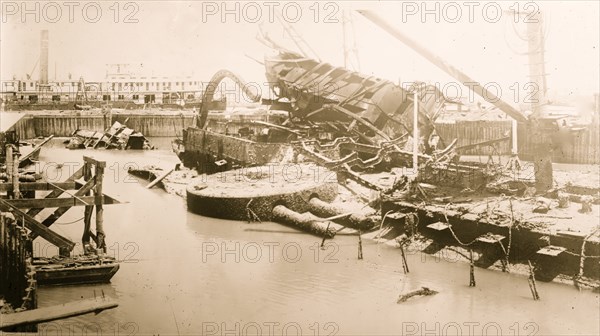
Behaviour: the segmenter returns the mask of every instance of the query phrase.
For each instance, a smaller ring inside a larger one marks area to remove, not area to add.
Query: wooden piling
[[[4,213],[0,213],[0,294],[13,308],[30,309],[36,308],[35,291],[36,291],[35,272],[31,272],[32,245],[30,236],[24,228],[20,227],[13,217]]]
[[[469,286],[472,287],[476,287],[475,275],[474,274],[475,266],[473,254],[473,250],[471,249],[469,249],[470,257],[470,281]]]
[[[401,254],[402,258],[403,270],[405,274],[409,273],[409,270],[405,253],[403,245],[405,245],[401,241],[399,247],[400,245]]]
[[[528,260],[528,264],[530,273],[528,280],[529,286],[534,300],[538,300],[540,299],[536,286],[536,282],[534,273],[534,269],[532,265],[530,260]]]
[[[95,180],[96,184],[94,193],[96,198],[96,231],[97,249],[101,249],[106,254],[105,234],[103,228],[103,186],[104,168],[105,162],[96,162],[95,167]]]
[[[12,166],[13,164],[12,171],[13,195],[14,200],[15,199],[19,199],[22,197],[19,186],[19,161],[18,154],[14,153],[13,155]]]
[[[363,259],[362,239],[361,237],[362,233],[361,230],[358,230],[358,259],[361,260]]]
[[[84,253],[89,253],[88,248],[90,245],[91,218],[93,210],[93,206],[85,206],[84,211],[84,228],[82,238],[82,242],[84,249]],[[86,183],[91,179],[91,164],[85,161],[84,160],[83,173],[83,177]],[[90,191],[87,191],[83,194],[86,196],[90,196]]]
[[[323,248],[325,243],[325,240],[328,238],[325,236],[323,236],[322,241],[320,247]],[[328,222],[326,230],[328,231],[330,226],[331,222]]]
[[[7,180],[8,178],[8,183],[12,183],[13,181],[13,172],[14,168],[13,159],[13,149],[12,145],[8,145],[5,147],[6,163],[5,161]],[[12,199],[14,194],[13,190],[11,190],[7,192],[8,199]]]

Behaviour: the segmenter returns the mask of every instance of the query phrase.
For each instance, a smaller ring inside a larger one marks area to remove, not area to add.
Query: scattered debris
[[[570,204],[569,194],[562,191],[558,191],[557,195],[558,201],[558,208],[568,208]]]
[[[74,131],[70,139],[66,141],[66,147],[70,149],[77,149],[94,148],[102,147],[108,149],[154,149],[154,148],[142,133],[134,131],[134,130],[116,121],[113,125],[104,132],[99,132],[79,129]]]
[[[591,213],[592,211],[592,207],[593,197],[588,195],[581,197],[581,207],[580,212],[583,213]]]
[[[405,302],[411,298],[415,296],[431,296],[437,294],[438,292],[434,290],[432,290],[426,287],[421,287],[421,289],[410,292],[409,293],[400,295],[397,301],[397,303],[401,303]]]

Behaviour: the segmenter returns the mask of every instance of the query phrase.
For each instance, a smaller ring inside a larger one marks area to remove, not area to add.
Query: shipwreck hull
[[[450,210],[441,205],[420,205],[402,201],[387,200],[383,202],[382,209],[384,213],[391,211],[405,214],[414,212],[418,217],[418,231],[435,241],[423,251],[432,254],[448,246],[460,249],[461,245],[447,229],[432,229],[431,225],[435,223],[450,223],[455,235],[463,242],[470,242],[488,234],[498,235],[505,238],[500,242],[478,241],[468,247],[482,255],[474,264],[485,269],[506,259],[506,251],[510,251],[508,259],[511,264],[525,264],[530,260],[536,267],[536,278],[542,281],[551,281],[558,277],[574,279],[580,275],[595,280],[600,280],[600,265],[598,261],[600,254],[600,243],[597,238],[588,237],[585,246],[585,259],[581,262],[582,243],[586,238],[584,233],[568,235],[561,233],[550,233],[536,227],[535,223],[523,221],[520,226],[516,226],[511,230],[508,226],[499,224],[471,213],[464,214],[454,210]],[[541,249],[550,245],[565,248],[564,252],[554,256],[538,253]],[[413,229],[403,220],[396,223],[388,223],[407,234]],[[455,260],[455,256],[445,256],[450,260]]]
[[[276,57],[265,59],[266,76],[274,92],[281,98],[285,98],[291,101],[291,114],[296,117],[318,122],[340,122],[348,124],[356,122],[360,133],[366,135],[366,140],[371,143],[399,138],[408,132],[412,134],[414,92],[418,94],[419,104],[418,125],[421,136],[427,141],[434,130],[433,124],[445,100],[443,94],[434,87],[418,83],[409,88],[401,87],[390,81],[359,73],[306,58],[292,52],[282,52]],[[430,151],[425,140],[425,153]]]
[[[184,133],[184,150],[181,145],[179,148],[179,156],[186,167],[195,168],[202,173],[209,173],[229,170],[238,167],[261,165],[272,163],[282,163],[291,162],[293,158],[293,150],[291,145],[283,143],[261,143],[237,137],[213,132],[197,128],[188,128]]]

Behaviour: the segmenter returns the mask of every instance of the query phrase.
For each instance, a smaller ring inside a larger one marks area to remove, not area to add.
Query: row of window
[[[111,95],[104,94],[106,95],[102,95],[102,100],[107,101],[112,101]],[[144,100],[150,99],[155,102],[155,94],[150,95],[144,95]],[[34,102],[38,101],[38,95],[29,95],[29,100]],[[61,101],[61,95],[52,95],[52,101]],[[136,101],[140,99],[140,95],[135,94],[131,96],[131,100]],[[188,94],[186,99],[195,99],[194,94]],[[125,100],[125,95],[118,95],[117,100]],[[169,100],[169,94],[163,94],[163,100]],[[84,99],[80,94],[76,99]],[[64,95],[67,100],[69,99],[69,95]],[[25,96],[21,96],[21,100],[23,100]],[[177,98],[172,98],[175,99]]]
[[[122,85],[124,84],[124,87],[142,87],[145,83],[146,90],[149,90],[150,87],[155,87],[158,89],[161,85],[165,89],[170,89],[172,82],[125,82],[127,83],[112,83],[112,89],[115,90],[115,84],[118,84],[119,89],[122,89]],[[52,86],[58,86],[62,87],[66,86],[79,87],[80,83],[76,82],[54,82],[49,84]],[[26,91],[27,87],[27,82],[21,82],[20,90]],[[180,86],[183,88],[187,82],[175,82],[174,86]],[[30,89],[35,87],[36,82],[29,82]],[[193,81],[188,83],[190,85],[198,85],[199,82]]]

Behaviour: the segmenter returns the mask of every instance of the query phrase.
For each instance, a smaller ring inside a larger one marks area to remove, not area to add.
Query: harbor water
[[[43,335],[409,335],[600,335],[599,314],[599,294],[556,283],[537,283],[541,301],[533,301],[526,277],[476,268],[477,287],[469,287],[469,266],[450,255],[440,258],[414,252],[407,256],[410,273],[404,274],[399,249],[363,238],[364,260],[357,260],[357,236],[339,235],[320,248],[321,239],[275,223],[251,223],[207,218],[187,212],[184,199],[157,189],[145,189],[147,182],[127,175],[128,167],[140,168],[148,164],[172,166],[179,161],[171,151],[168,138],[151,139],[158,149],[149,151],[67,150],[59,139],[43,149],[37,169],[44,172],[50,181],[65,180],[85,154],[107,162],[104,193],[129,203],[104,207],[104,227],[107,237],[108,253],[121,260],[121,268],[109,284],[43,287],[38,290],[39,308],[82,298],[111,296],[120,304],[116,309],[39,325],[39,333]],[[52,229],[76,242],[81,241],[83,207],[68,211]],[[396,303],[399,295],[424,286],[437,291],[438,295],[416,298],[400,304]],[[34,243],[35,255],[50,256],[56,254],[57,250],[38,238]]]

